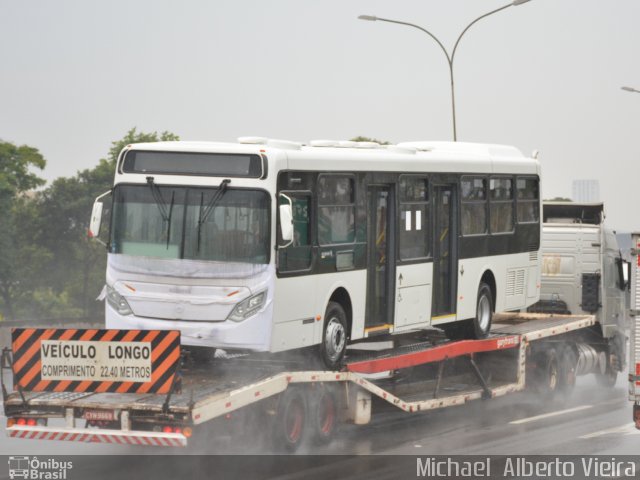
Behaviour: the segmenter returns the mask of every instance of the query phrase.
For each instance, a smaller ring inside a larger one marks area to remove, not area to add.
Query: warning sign
[[[180,335],[178,331],[103,330],[58,329],[12,329],[12,340],[14,383],[29,391],[148,393],[167,393],[172,385],[180,357]]]
[[[41,378],[48,380],[76,380],[150,382],[152,369],[151,356],[151,344],[147,342],[121,342],[42,340],[40,349],[41,361]]]

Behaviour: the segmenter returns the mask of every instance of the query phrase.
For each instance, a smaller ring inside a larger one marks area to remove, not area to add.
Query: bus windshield
[[[152,185],[119,185],[115,187],[109,252],[138,256],[262,264],[269,262],[269,197],[265,192],[256,190],[227,189],[223,193],[214,188],[171,186]]]

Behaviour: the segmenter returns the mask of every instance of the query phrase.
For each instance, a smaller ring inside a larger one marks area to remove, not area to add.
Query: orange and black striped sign
[[[139,393],[168,393],[170,389],[180,361],[180,331],[107,330],[97,329],[65,329],[13,328],[12,335],[14,390],[19,386],[26,391],[84,392]]]

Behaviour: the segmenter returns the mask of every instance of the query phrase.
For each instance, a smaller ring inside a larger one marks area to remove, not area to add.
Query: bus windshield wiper
[[[167,231],[166,236],[167,234],[166,249],[168,250],[169,245],[170,241],[171,225],[172,214],[174,205],[175,194],[175,190],[173,190],[171,200],[167,217]]]
[[[154,177],[148,176],[146,179],[155,202],[159,210],[163,221],[167,223],[167,237],[166,248],[168,249],[170,239],[171,225],[171,221],[175,196],[175,189],[172,193],[171,201],[168,208],[163,198],[159,187],[154,183]]]
[[[217,204],[222,197],[226,191],[227,187],[230,182],[230,179],[224,179],[220,184],[217,190],[213,195],[203,210],[203,196],[201,196],[201,201],[198,221],[197,242],[197,253],[200,249],[202,224],[206,221],[208,217],[215,208]]]

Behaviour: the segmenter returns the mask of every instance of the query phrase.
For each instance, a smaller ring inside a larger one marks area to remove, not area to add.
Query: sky
[[[510,2],[493,0],[217,0],[213,1],[113,0],[106,2],[82,0],[0,0],[0,140],[37,147],[48,161],[43,176],[49,181],[93,166],[108,153],[110,145],[134,126],[143,131],[172,131],[185,140],[235,141],[236,137],[253,135],[307,142],[314,139],[347,139],[360,135],[391,141],[452,140],[449,74],[445,55],[428,35],[408,26],[357,20],[358,15],[365,14],[418,24],[436,36],[450,51],[463,28],[479,16]],[[640,89],[640,0],[532,0],[480,20],[462,38],[454,62],[458,140],[513,145],[527,155],[538,149],[543,171],[543,197],[571,196],[572,179],[598,179],[609,225],[621,231],[640,230],[640,217],[631,203],[640,173],[640,94],[621,91],[623,84]]]

